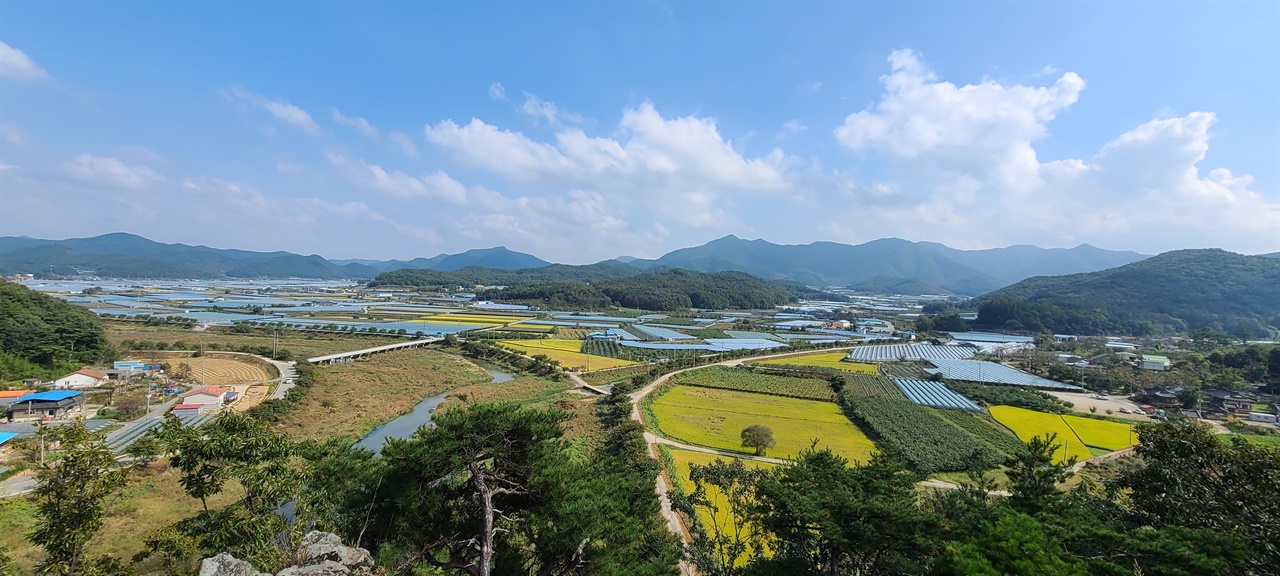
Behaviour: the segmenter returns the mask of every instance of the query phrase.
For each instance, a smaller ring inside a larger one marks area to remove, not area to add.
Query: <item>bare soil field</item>
[[[1138,421],[1149,422],[1150,418],[1142,414],[1124,414],[1120,412],[1120,408],[1125,408],[1132,411],[1137,411],[1137,404],[1122,396],[1112,396],[1106,399],[1096,399],[1090,397],[1092,393],[1078,393],[1047,391],[1045,392],[1065,402],[1071,402],[1074,406],[1073,410],[1078,412],[1090,413],[1090,407],[1096,407],[1096,414],[1121,418]],[[1111,409],[1111,413],[1106,412]]]

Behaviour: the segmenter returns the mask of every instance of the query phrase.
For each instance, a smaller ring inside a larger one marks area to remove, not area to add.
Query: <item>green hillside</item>
[[[97,317],[88,310],[15,284],[0,281],[0,381],[10,381],[35,376],[52,377],[108,356],[108,347],[102,326]]]
[[[1179,332],[1205,327],[1237,334],[1266,334],[1280,329],[1280,260],[1242,255],[1216,249],[1175,251],[1113,269],[1089,273],[1031,278],[977,298],[980,325],[1036,331],[1047,330],[1080,334]]]

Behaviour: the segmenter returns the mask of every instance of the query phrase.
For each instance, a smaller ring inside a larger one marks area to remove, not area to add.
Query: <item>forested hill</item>
[[[513,286],[549,282],[590,282],[639,274],[640,270],[628,264],[614,261],[606,261],[600,263],[580,266],[557,264],[542,267],[511,270],[469,266],[453,271],[447,271],[419,269],[404,269],[381,273],[369,283],[369,287],[388,286],[405,286],[425,288],[439,288],[489,286]]]
[[[726,309],[749,309],[768,308],[794,301],[795,297],[785,288],[741,272],[703,273],[677,269],[654,273],[645,273],[591,283],[566,281],[543,282],[485,291],[478,296],[483,299],[520,303],[551,309],[603,309],[614,305],[656,311],[669,311],[693,308]]]
[[[0,281],[0,381],[11,381],[34,376],[53,377],[104,357],[108,348],[103,329],[96,315],[86,309],[12,283]]]
[[[1081,334],[1124,333],[1141,334],[1163,331],[1183,331],[1206,327],[1235,334],[1265,334],[1280,329],[1280,260],[1258,256],[1247,256],[1216,249],[1174,251],[1113,269],[1079,274],[1031,278],[977,298],[980,325],[1037,331],[1042,330]]]

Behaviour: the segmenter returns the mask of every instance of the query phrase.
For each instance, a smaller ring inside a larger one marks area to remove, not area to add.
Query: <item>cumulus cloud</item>
[[[844,147],[888,159],[889,170],[881,181],[856,186],[857,218],[864,224],[853,231],[837,224],[855,216],[849,212],[831,221],[825,229],[842,240],[855,241],[916,230],[928,238],[960,247],[988,247],[1022,243],[1065,245],[1085,242],[1158,253],[1174,247],[1219,246],[1251,252],[1276,250],[1280,205],[1249,189],[1251,179],[1220,168],[1200,173],[1215,116],[1207,112],[1150,121],[1114,139],[1090,159],[1040,160],[1033,142],[1048,135],[1048,124],[1080,98],[1086,83],[1076,73],[1066,72],[1049,86],[1004,85],[990,80],[961,87],[938,79],[914,51],[902,50],[889,56],[891,72],[882,78],[885,90],[876,105],[849,115],[833,133]],[[1233,237],[1223,237],[1222,230],[1233,230]]]
[[[266,111],[279,120],[292,125],[312,135],[320,135],[322,130],[309,113],[298,107],[281,100],[273,100],[262,95],[247,91],[242,87],[237,85],[229,88],[224,92],[228,97],[249,103]]]
[[[504,86],[500,83],[494,81],[489,88],[489,96],[495,100],[505,100],[506,98]]]
[[[790,189],[781,166],[786,155],[777,148],[764,157],[745,158],[719,133],[714,119],[694,117],[665,118],[649,102],[624,110],[616,138],[588,136],[581,128],[562,128],[555,133],[554,142],[539,142],[521,133],[502,129],[475,118],[462,126],[449,119],[424,127],[427,141],[452,153],[459,162],[517,181],[535,183],[561,190],[584,190],[599,193],[615,202],[638,203],[689,226],[727,226],[735,222],[724,210],[722,200],[736,193],[774,193]]]
[[[44,79],[49,77],[48,73],[43,69],[37,66],[24,52],[5,43],[0,40],[0,77],[23,81],[30,81]]]
[[[461,204],[467,201],[467,192],[465,187],[442,171],[431,172],[417,178],[399,170],[387,170],[376,164],[367,163],[363,160],[353,160],[337,154],[330,153],[327,157],[331,164],[343,170],[351,182],[362,187],[402,198],[421,198],[446,201]]]
[[[90,184],[127,189],[141,189],[164,180],[159,174],[146,166],[130,166],[118,159],[110,157],[98,157],[83,152],[67,161],[63,166],[67,174],[79,180]]]

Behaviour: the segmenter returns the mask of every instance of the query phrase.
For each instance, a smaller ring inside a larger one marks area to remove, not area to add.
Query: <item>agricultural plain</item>
[[[1066,460],[1073,456],[1082,461],[1091,458],[1092,454],[1088,449],[1085,442],[1080,438],[1061,416],[1028,410],[1010,406],[993,406],[988,410],[996,421],[1012,430],[1024,443],[1035,437],[1053,433],[1057,434],[1056,442],[1064,446],[1066,450],[1060,449],[1054,454],[1055,459]]]
[[[872,364],[849,362],[842,361],[847,355],[846,351],[831,353],[817,354],[779,358],[761,361],[757,364],[789,366],[810,366],[836,369],[846,372],[876,375],[880,373],[877,366]]]
[[[578,367],[583,370],[595,370],[635,365],[635,362],[613,358],[585,354],[581,352],[582,341],[578,340],[507,340],[497,342],[503,346],[531,356],[542,354],[553,360],[559,361],[563,367]]]
[[[751,454],[755,452],[741,446],[741,431],[751,424],[762,424],[772,429],[777,445],[767,453],[772,457],[785,458],[793,456],[810,447],[813,440],[817,439],[819,448],[827,447],[849,460],[866,461],[875,449],[874,444],[842,414],[835,403],[773,396],[735,391],[682,386],[676,386],[652,401],[652,409],[657,427],[664,434],[677,440],[732,452]]]

